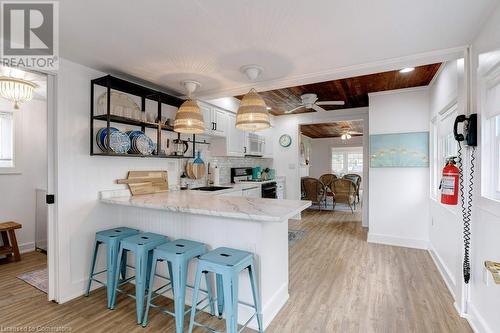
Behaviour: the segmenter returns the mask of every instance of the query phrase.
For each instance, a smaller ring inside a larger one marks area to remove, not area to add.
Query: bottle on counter
[[[184,171],[180,177],[180,186],[181,190],[183,189],[187,189],[188,185],[187,187],[187,177]]]

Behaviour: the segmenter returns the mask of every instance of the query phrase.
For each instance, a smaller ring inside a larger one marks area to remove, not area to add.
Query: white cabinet
[[[227,120],[227,115],[228,113],[224,110],[206,103],[202,102],[197,102],[203,115],[205,127],[205,135],[220,136],[226,136]]]
[[[261,187],[259,186],[254,186],[256,187],[246,188],[242,190],[243,196],[243,197],[260,198],[261,198]]]
[[[273,158],[273,147],[274,143],[273,128],[269,128],[261,132],[261,133],[264,137],[265,141],[264,148],[264,152],[263,157],[269,158]]]
[[[245,132],[242,131],[236,128],[236,115],[232,113],[226,113],[227,119],[226,142],[227,151],[226,154],[228,156],[244,156],[245,138]]]
[[[276,180],[276,195],[277,199],[285,199],[285,178],[283,177],[278,177]]]
[[[229,113],[221,109],[216,108],[212,108],[212,121],[214,124],[214,130],[213,130],[215,134],[221,136],[225,136],[226,134],[227,119]]]

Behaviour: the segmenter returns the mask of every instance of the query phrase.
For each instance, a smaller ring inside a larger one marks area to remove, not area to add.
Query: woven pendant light
[[[238,109],[236,119],[236,128],[245,131],[260,131],[271,127],[270,120],[265,101],[261,97],[253,87],[243,98]],[[252,65],[242,67],[242,72],[244,72],[251,81],[255,80],[262,70],[259,66]]]
[[[241,130],[246,131],[257,131],[266,129],[271,126],[266,104],[256,91],[255,89],[251,89],[249,93],[244,96],[240,103],[236,118],[236,127]]]
[[[196,89],[200,84],[195,81],[183,81],[182,83],[187,90],[189,99],[184,102],[179,108],[176,113],[174,124],[174,131],[180,133],[195,134],[199,134],[203,133],[205,129],[204,124],[203,115],[200,109],[195,100],[191,99],[191,95]]]

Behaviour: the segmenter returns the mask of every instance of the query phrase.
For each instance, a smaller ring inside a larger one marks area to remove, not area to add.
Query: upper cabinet
[[[215,106],[202,102],[198,101],[198,104],[203,114],[204,121],[205,127],[205,135],[218,136],[226,136],[227,120],[227,116],[228,112]]]
[[[227,127],[226,140],[227,156],[244,156],[245,150],[244,152],[245,146],[245,132],[242,131],[236,128],[236,115],[232,113],[227,113]]]
[[[273,146],[274,144],[273,127],[270,128],[262,131],[260,134],[263,135],[265,140],[264,151],[263,157],[268,158],[273,158]]]

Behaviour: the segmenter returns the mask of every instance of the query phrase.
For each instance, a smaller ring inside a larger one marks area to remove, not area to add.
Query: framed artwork
[[[429,132],[414,132],[412,133],[402,133],[388,134],[370,135],[370,168],[388,168],[393,167],[402,168],[406,167],[429,168]]]

